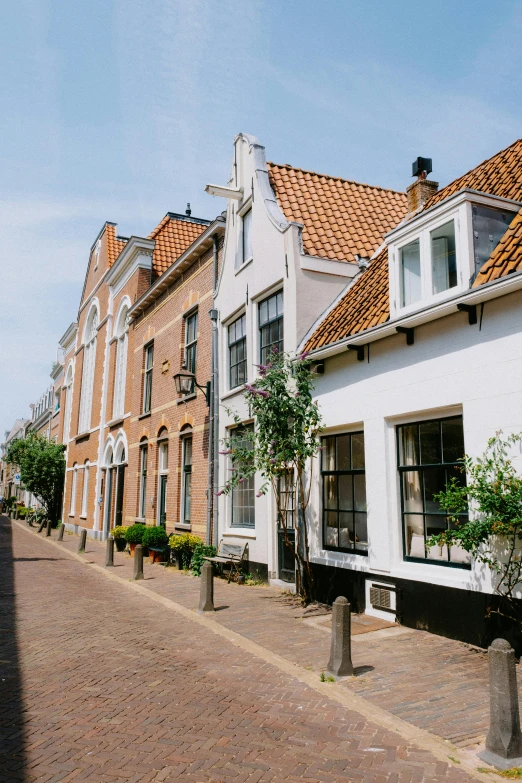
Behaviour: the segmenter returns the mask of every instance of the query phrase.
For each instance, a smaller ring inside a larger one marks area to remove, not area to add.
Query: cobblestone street
[[[469,781],[472,776],[445,758],[442,742],[431,752],[419,733],[419,745],[384,726],[376,711],[375,721],[341,704],[334,694],[349,691],[334,683],[311,688],[297,671],[295,677],[268,654],[262,657],[237,644],[232,633],[214,620],[191,619],[187,612],[166,611],[144,588],[140,592],[81,563],[65,550],[77,547],[78,538],[70,536],[64,545],[52,544],[4,517],[0,521],[2,638],[0,659],[2,693],[0,782],[21,781],[76,781],[140,783],[180,780],[189,782],[248,781],[361,781],[418,783],[422,781]],[[323,652],[329,636],[322,630],[308,624],[304,630]],[[88,541],[86,560],[93,563],[101,555],[103,546]],[[159,587],[169,574],[155,565]],[[274,594],[263,587],[243,595]],[[198,584],[180,574],[177,583]],[[129,570],[129,560],[111,573]],[[315,667],[315,653],[312,648],[309,667]],[[283,616],[275,611],[275,629]],[[488,779],[473,771],[473,778]]]

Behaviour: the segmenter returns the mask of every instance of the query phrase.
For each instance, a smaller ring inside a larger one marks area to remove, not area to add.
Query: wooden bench
[[[204,557],[203,559],[217,564],[221,566],[229,566],[228,584],[233,574],[239,576],[242,565],[246,557],[248,549],[248,542],[243,545],[239,544],[231,544],[221,539],[219,543],[217,552],[214,557]]]

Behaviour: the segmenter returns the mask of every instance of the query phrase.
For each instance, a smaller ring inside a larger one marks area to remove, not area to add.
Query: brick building
[[[208,475],[210,409],[207,400],[206,385],[211,376],[212,324],[209,315],[224,240],[225,218],[219,217],[212,224],[204,223],[197,239],[172,263],[168,254],[163,260],[164,272],[130,309],[133,356],[129,360],[131,406],[129,457],[129,475],[127,481],[127,523],[138,521],[162,525],[170,532],[192,531],[204,538],[209,534],[209,512]],[[197,384],[186,394],[177,394],[173,375],[184,369],[194,374]]]

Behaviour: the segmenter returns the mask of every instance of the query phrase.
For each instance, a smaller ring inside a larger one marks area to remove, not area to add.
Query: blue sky
[[[434,158],[433,178],[444,184],[522,135],[521,67],[522,5],[518,0],[320,0],[23,0],[3,2],[0,35],[0,261],[2,270],[0,296],[1,341],[0,436],[46,389],[59,338],[76,316],[89,249],[105,219],[116,221],[122,234],[147,234],[167,211],[183,211],[190,200],[195,215],[212,219],[225,205],[202,192],[206,182],[226,182],[230,170],[233,136],[240,130],[258,135],[270,160],[402,190],[410,183],[411,162],[418,154]]]

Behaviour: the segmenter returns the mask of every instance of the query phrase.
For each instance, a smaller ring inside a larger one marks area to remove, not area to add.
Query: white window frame
[[[165,433],[160,436],[161,438],[158,443],[158,480],[157,499],[158,497],[157,506],[157,524],[160,525],[160,497],[161,493],[160,491],[162,476],[168,476],[169,474],[168,464],[169,456],[169,443],[168,434]],[[168,477],[167,479],[167,488],[168,486]],[[166,461],[164,458],[166,453]]]
[[[129,308],[129,302],[125,301],[121,303],[116,323],[115,333],[116,343],[115,371],[114,380],[113,403],[113,419],[118,417],[124,415],[127,361],[128,343],[128,331],[127,316]]]
[[[84,465],[84,471],[82,493],[81,511],[80,516],[82,518],[86,518],[88,509],[88,499],[89,477],[90,464],[87,460]]]
[[[185,503],[186,499],[185,480],[185,474],[190,472],[190,483],[191,487],[190,498],[191,505],[190,516],[192,516],[192,472],[194,453],[193,430],[187,430],[186,432],[181,434],[182,440],[181,480],[180,507],[180,523],[183,525],[191,525],[191,519],[187,522],[185,519]],[[191,445],[191,454],[190,471],[185,471],[186,463],[186,451],[187,443],[190,439]]]
[[[91,423],[94,382],[96,356],[97,333],[99,318],[99,312],[97,306],[93,304],[88,316],[85,329],[84,342],[83,363],[78,430],[81,433],[90,431]]]
[[[74,463],[72,471],[72,476],[71,499],[69,513],[69,517],[74,517],[76,510],[76,501],[77,485],[78,467],[76,463]]]
[[[65,398],[63,429],[63,441],[66,445],[69,441],[72,406],[73,369],[72,361],[70,362],[67,369],[66,378],[64,389],[66,397]]]

